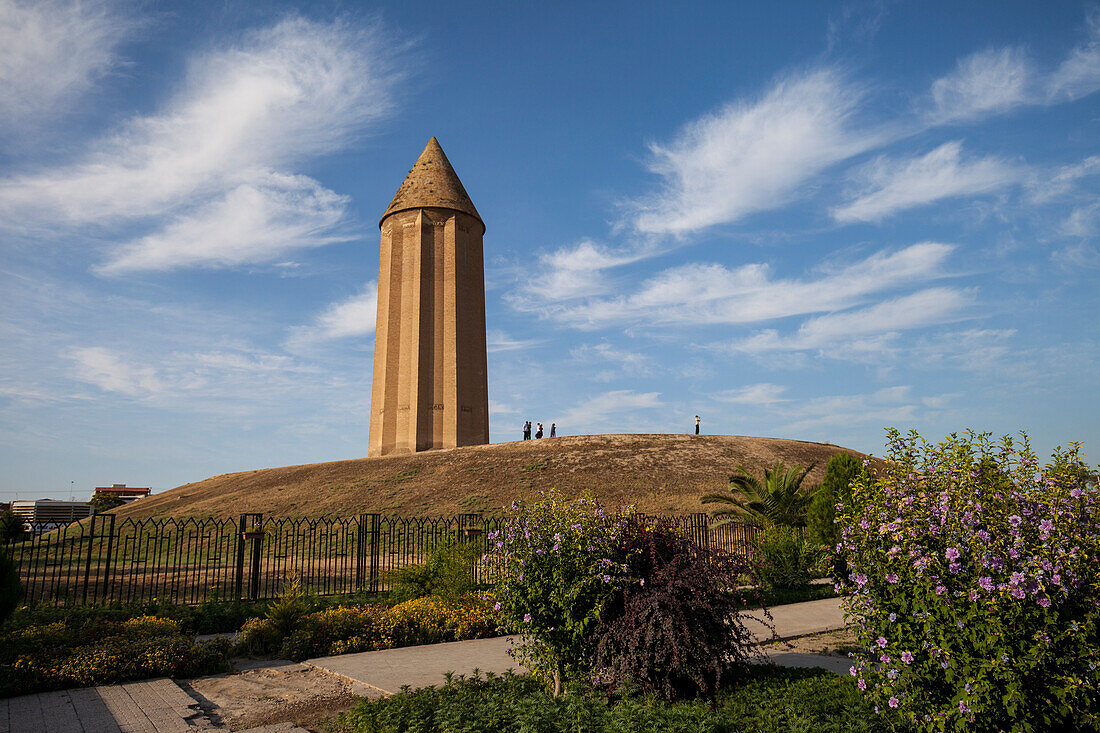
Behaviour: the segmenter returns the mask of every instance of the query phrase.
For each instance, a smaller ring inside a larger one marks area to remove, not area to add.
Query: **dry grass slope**
[[[829,458],[837,452],[860,453],[834,445],[782,439],[748,437],[626,434],[564,437],[467,447],[409,455],[368,458],[224,474],[162,492],[115,511],[122,517],[234,516],[243,512],[262,512],[271,516],[349,515],[366,512],[431,515],[471,512],[495,513],[514,499],[536,497],[539,490],[554,488],[570,496],[589,489],[608,508],[632,504],[645,513],[687,513],[701,511],[700,496],[725,489],[730,475],[739,464],[759,476],[778,459],[790,465],[817,463],[808,480],[810,484],[820,483]]]

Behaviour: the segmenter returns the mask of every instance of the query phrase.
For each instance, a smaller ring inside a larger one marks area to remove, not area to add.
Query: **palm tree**
[[[802,482],[815,464],[805,468],[798,466],[788,467],[779,460],[772,469],[765,469],[763,484],[739,465],[737,473],[729,478],[729,494],[712,493],[702,497],[702,503],[707,504],[715,503],[728,505],[712,512],[716,527],[734,521],[741,521],[761,527],[781,526],[802,527],[806,525],[808,509],[818,488],[802,491]]]

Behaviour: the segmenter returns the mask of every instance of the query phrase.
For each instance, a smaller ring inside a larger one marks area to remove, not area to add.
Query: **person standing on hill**
[[[541,439],[543,436],[543,428],[542,423],[537,423],[537,430],[535,434],[535,439]]]
[[[700,433],[700,416],[696,415],[695,418],[695,435],[699,435]]]
[[[551,426],[549,436],[550,438],[556,437],[556,423],[552,423]]]
[[[531,440],[531,421],[526,421],[523,427],[523,440]]]

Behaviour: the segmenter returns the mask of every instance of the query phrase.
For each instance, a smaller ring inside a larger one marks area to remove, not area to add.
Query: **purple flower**
[[[892,708],[897,708],[899,703],[898,697],[891,696],[888,701],[888,705]]]
[[[888,616],[889,621],[894,622],[895,622],[897,618],[896,613],[891,612]]]
[[[865,680],[861,678],[861,679],[858,680],[857,684],[858,690],[859,688],[862,692],[866,690],[866,684]]]
[[[1023,520],[1019,515],[1013,515],[1008,518],[1009,522],[1012,527],[1018,527],[1022,524]]]
[[[901,654],[901,659],[905,664],[909,665],[913,661],[913,657],[912,652],[906,651]]]
[[[993,584],[992,577],[984,576],[979,579],[979,584],[985,591],[989,592],[993,590]]]
[[[947,559],[953,561],[959,559],[961,554],[959,550],[955,547],[951,547],[946,550],[945,555]]]
[[[959,709],[960,713],[966,713],[970,712],[970,710],[964,701],[960,699],[959,704]]]
[[[523,619],[525,623],[530,623],[532,618],[530,614],[528,613],[524,615]]]
[[[1051,603],[1048,597],[1044,596],[1040,596],[1037,601],[1038,605],[1044,608],[1050,608]]]
[[[1043,532],[1049,532],[1053,530],[1053,522],[1048,519],[1045,519],[1040,522],[1040,530]]]
[[[499,611],[502,607],[502,603],[498,601],[498,602],[495,603],[494,608],[495,611]]]
[[[946,587],[939,583],[934,590],[937,595],[943,595],[947,591]]]
[[[887,640],[883,636],[879,636],[876,642],[879,648],[885,648],[887,644]]]
[[[849,672],[851,676],[857,676],[857,670],[855,666],[854,665],[850,667]]]
[[[891,572],[887,573],[885,577],[888,583],[892,584],[896,584],[898,581],[898,577],[895,573]]]

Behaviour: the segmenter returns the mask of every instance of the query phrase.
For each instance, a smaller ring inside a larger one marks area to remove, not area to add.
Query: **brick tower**
[[[370,429],[368,456],[375,456],[489,443],[484,278],[482,238],[486,227],[435,137],[431,138],[380,220],[381,240]]]

